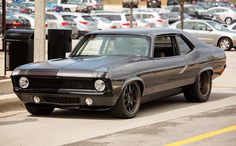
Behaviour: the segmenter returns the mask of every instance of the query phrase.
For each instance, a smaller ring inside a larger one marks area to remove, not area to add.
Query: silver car
[[[47,12],[46,15],[46,21],[48,29],[71,29],[72,31],[72,38],[77,38],[78,34],[78,30],[75,22],[74,22],[70,20],[68,20],[62,17],[63,16],[58,13],[52,12]]]
[[[232,24],[234,20],[235,22],[236,18],[236,9],[228,7],[213,7],[215,8],[211,8],[206,11],[206,13],[211,14],[215,14],[219,15],[220,19],[221,19],[221,21],[228,25]]]
[[[184,20],[184,31],[188,32],[192,34],[201,40],[206,42],[207,43],[215,45],[225,50],[231,50],[231,48],[236,47],[236,33],[229,30],[222,25],[214,21],[208,20]],[[178,22],[176,22],[169,26],[172,28],[180,29],[181,28],[181,24],[179,20]]]
[[[232,24],[227,27],[228,29],[235,32],[236,34],[236,22]]]

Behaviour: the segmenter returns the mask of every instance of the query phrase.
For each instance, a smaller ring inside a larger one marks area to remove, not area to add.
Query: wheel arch
[[[212,67],[205,67],[207,68],[203,68],[202,71],[201,69],[195,78],[195,82],[197,80],[198,76],[202,74],[203,72],[207,72],[207,71],[211,73],[211,77],[212,76],[214,72]]]
[[[125,81],[122,87],[121,91],[123,91],[124,87],[129,83],[133,82],[137,82],[140,88],[141,94],[142,97],[145,87],[144,81],[140,78],[138,77],[133,77],[135,78],[131,78],[126,80]]]
[[[222,36],[218,39],[217,44],[218,47],[219,45],[219,43],[221,39],[226,38],[230,39],[231,41],[231,43],[233,43],[232,39],[230,37],[226,36]]]

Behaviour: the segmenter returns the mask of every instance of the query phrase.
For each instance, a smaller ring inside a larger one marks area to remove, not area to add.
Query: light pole
[[[130,9],[130,28],[134,27],[133,26],[132,22],[133,20],[133,8],[137,7],[138,5],[139,0],[125,0],[125,1]]]

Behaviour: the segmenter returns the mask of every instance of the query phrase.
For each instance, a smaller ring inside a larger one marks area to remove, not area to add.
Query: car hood
[[[50,76],[58,76],[77,77],[94,77],[92,78],[101,77],[105,77],[107,72],[113,68],[119,67],[122,65],[130,63],[139,61],[144,59],[143,57],[125,56],[85,56],[83,57],[76,57],[65,59],[56,59],[37,63],[33,63],[24,65],[17,68],[13,71],[12,75],[29,75]]]

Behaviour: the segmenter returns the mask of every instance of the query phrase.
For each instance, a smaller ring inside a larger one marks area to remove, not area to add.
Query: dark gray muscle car
[[[206,102],[211,94],[212,80],[222,74],[226,66],[226,57],[222,49],[203,43],[189,34],[178,30],[159,28],[157,29],[136,29],[110,30],[93,32],[85,35],[75,48],[69,58],[50,60],[38,63],[27,64],[19,67],[14,70],[11,76],[15,94],[23,101],[28,112],[34,115],[43,115],[52,113],[55,107],[68,109],[73,108],[100,109],[109,109],[114,116],[120,118],[134,118],[139,110],[140,104],[152,100],[181,93],[183,93],[187,101],[194,102]]]

